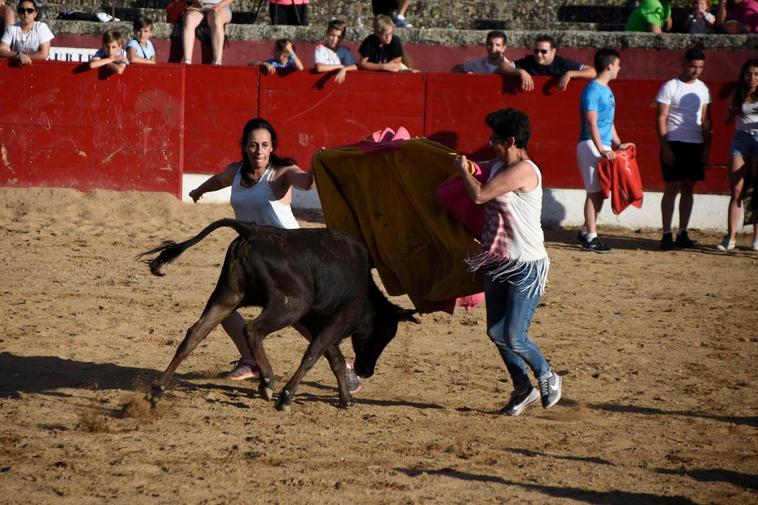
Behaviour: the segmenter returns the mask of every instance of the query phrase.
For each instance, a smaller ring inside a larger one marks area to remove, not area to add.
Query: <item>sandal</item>
[[[255,361],[241,358],[236,364],[232,371],[225,375],[224,378],[235,381],[249,379],[253,379],[258,377],[257,365]]]

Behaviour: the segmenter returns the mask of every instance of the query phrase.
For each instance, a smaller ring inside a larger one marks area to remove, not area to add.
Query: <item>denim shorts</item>
[[[758,156],[758,129],[754,129],[752,130],[739,130],[735,131],[730,150],[730,154],[733,156],[740,156],[744,158],[749,158]]]

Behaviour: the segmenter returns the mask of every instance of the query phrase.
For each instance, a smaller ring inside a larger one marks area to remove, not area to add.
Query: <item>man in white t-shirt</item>
[[[509,67],[515,68],[513,62],[504,57],[507,46],[507,40],[506,35],[503,31],[497,30],[493,30],[487,34],[485,47],[488,54],[484,57],[468,60],[461,66],[457,66],[456,70],[474,74],[486,74],[499,73],[498,68],[503,64]]]
[[[709,89],[699,78],[703,72],[705,56],[701,49],[688,49],[684,56],[681,72],[679,76],[664,83],[657,95],[657,130],[660,141],[660,158],[665,188],[661,203],[663,235],[661,241],[661,250],[670,250],[675,247],[694,248],[696,244],[689,238],[687,229],[693,206],[693,191],[695,183],[704,179],[704,170],[709,157],[711,138],[710,104],[711,100]],[[672,234],[673,213],[677,194],[680,194],[679,211],[679,229],[675,241]]]

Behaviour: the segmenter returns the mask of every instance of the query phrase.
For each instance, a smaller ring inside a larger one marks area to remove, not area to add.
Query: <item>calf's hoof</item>
[[[145,396],[145,400],[149,402],[152,408],[156,407],[158,401],[165,391],[165,387],[160,385],[152,385],[150,390]]]
[[[351,407],[356,404],[352,396],[349,396],[345,398],[340,398],[339,402],[338,407],[343,409]]]
[[[272,401],[274,394],[273,385],[272,381],[266,379],[262,379],[259,384],[258,389],[260,396],[264,398],[268,401]]]
[[[280,394],[279,398],[276,404],[276,409],[285,412],[289,412],[291,407],[290,404],[291,400],[291,396],[289,392],[284,389]]]

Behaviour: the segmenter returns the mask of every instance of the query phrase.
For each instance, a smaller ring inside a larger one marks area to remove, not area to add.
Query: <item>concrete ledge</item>
[[[548,227],[574,227],[583,225],[583,209],[586,193],[582,190],[544,188],[542,223]],[[642,209],[630,207],[616,217],[612,212],[608,201],[599,216],[598,224],[602,226],[614,226],[631,229],[648,228],[659,229],[661,225],[660,207],[662,192],[645,192]],[[700,229],[725,230],[729,197],[723,195],[695,194],[694,205],[689,227]],[[294,190],[292,208],[320,210],[321,206],[317,191],[311,190],[306,192]],[[211,174],[185,174],[183,180],[182,201],[192,203],[188,195],[189,191],[203,182]],[[230,189],[226,189],[205,195],[198,203],[219,204],[229,205]],[[674,223],[678,223],[678,215],[675,211]],[[749,227],[745,227],[743,231],[749,231]]]

